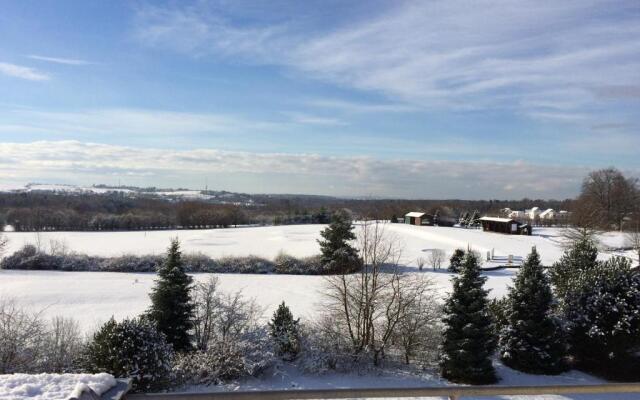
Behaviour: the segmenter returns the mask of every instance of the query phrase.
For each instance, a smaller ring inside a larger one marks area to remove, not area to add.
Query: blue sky
[[[552,2],[524,1],[380,1],[358,2],[334,1],[107,1],[0,1],[0,185],[33,181],[84,184],[121,182],[138,185],[201,187],[206,179],[210,187],[245,192],[276,192],[366,196],[453,198],[567,197],[577,194],[582,177],[591,169],[612,165],[637,176],[640,166],[637,153],[640,137],[640,2],[574,1]]]

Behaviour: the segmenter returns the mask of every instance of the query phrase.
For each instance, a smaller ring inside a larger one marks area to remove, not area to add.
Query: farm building
[[[433,215],[428,214],[421,212],[410,212],[405,215],[405,224],[418,225],[418,226],[429,225],[433,225]]]
[[[511,218],[486,217],[482,217],[480,220],[483,230],[486,231],[510,234],[518,234],[531,235],[531,228],[528,224],[524,224]]]

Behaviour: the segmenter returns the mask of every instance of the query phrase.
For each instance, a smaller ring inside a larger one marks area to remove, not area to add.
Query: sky
[[[579,191],[582,179],[591,170],[611,166],[638,177],[640,170],[640,1],[372,1],[305,0],[134,1],[0,0],[0,186],[31,182],[204,188],[254,193],[296,193],[362,197],[499,199],[574,197]]]

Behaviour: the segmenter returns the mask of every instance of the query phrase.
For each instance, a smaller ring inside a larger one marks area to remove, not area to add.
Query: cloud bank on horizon
[[[223,189],[251,192],[289,192],[361,196],[494,198],[537,197],[565,197],[575,195],[587,170],[612,165],[637,175],[640,167],[636,152],[640,139],[640,4],[634,1],[496,2],[431,1],[407,2],[276,1],[263,3],[214,1],[85,4],[65,1],[55,7],[31,1],[5,5],[0,21],[0,37],[7,38],[0,49],[0,85],[5,89],[0,104],[0,181],[41,180],[102,184],[120,175],[142,185],[171,186],[185,181],[196,187],[207,177]]]

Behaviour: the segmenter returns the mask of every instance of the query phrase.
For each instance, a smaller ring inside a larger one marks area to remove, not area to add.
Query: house
[[[405,215],[405,224],[417,225],[418,226],[429,225],[433,225],[433,215],[428,214],[421,212],[410,212]]]
[[[526,217],[530,219],[531,220],[536,220],[539,216],[541,212],[540,208],[536,206],[537,207],[533,207],[530,209],[525,210]]]
[[[531,235],[531,228],[528,224],[524,224],[512,218],[486,217],[481,217],[480,221],[483,231],[487,231],[500,233],[511,234],[520,234]]]
[[[554,209],[549,208],[544,211],[543,211],[539,214],[539,218],[542,220],[552,220],[556,218],[556,213]]]

